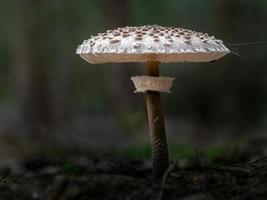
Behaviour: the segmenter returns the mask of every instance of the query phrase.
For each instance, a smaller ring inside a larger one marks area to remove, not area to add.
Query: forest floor
[[[11,160],[0,164],[0,200],[7,200],[73,200],[99,199],[107,200],[112,199],[117,200],[145,200],[149,199],[158,200],[171,199],[186,200],[258,200],[263,200],[267,199],[267,156],[256,159],[248,162],[238,161],[221,164],[212,164],[200,156],[196,156],[194,161],[182,167],[179,163],[173,162],[164,177],[163,181],[156,183],[152,183],[151,172],[151,165],[150,161],[146,161],[134,160],[130,161],[110,160],[104,158],[90,157],[82,155],[78,155],[61,158],[55,156],[39,159],[25,159],[21,161]]]

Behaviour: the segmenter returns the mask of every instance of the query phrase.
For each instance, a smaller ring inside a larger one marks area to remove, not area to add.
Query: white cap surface
[[[164,27],[156,25],[146,25],[148,26],[118,28],[113,30],[109,30],[104,33],[99,33],[98,36],[91,36],[90,40],[85,40],[78,48],[76,52],[78,54],[89,63],[125,62],[146,62],[150,61],[169,62],[207,62],[219,59],[229,53],[229,49],[225,46],[221,40],[215,39],[215,37],[207,34],[193,31],[186,29],[170,27]]]

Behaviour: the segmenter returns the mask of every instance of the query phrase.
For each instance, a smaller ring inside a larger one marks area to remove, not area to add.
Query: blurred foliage
[[[151,157],[151,148],[150,143],[146,142],[147,143],[140,143],[136,145],[132,145],[124,149],[120,150],[117,152],[115,152],[115,156],[116,154],[118,158],[131,159],[143,159],[143,160],[147,159]]]
[[[200,151],[201,152],[201,156],[211,162],[217,162],[221,160],[226,160],[226,159],[234,157],[236,153],[236,149],[235,145],[215,146],[208,147],[200,150],[196,148],[190,144],[185,144],[175,145],[171,144],[173,145],[169,145],[169,152],[172,160],[181,160],[192,161],[196,159],[197,155],[196,156],[196,151]],[[118,158],[125,159],[138,159],[145,160],[150,158],[151,156],[151,148],[149,143],[141,143],[136,145],[132,145],[126,148],[115,153],[115,154]]]

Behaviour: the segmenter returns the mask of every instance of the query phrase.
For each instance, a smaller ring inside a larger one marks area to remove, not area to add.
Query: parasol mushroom
[[[169,165],[169,159],[163,112],[160,95],[160,92],[169,92],[174,78],[168,77],[160,77],[159,72],[159,64],[170,62],[207,62],[217,60],[229,53],[229,49],[225,46],[221,40],[217,40],[214,36],[181,28],[169,27],[164,27],[156,25],[146,25],[148,26],[118,28],[113,30],[109,30],[104,33],[100,33],[96,36],[91,36],[90,40],[86,40],[78,47],[77,52],[83,59],[90,63],[100,63],[115,62],[119,63],[126,62],[147,62],[147,76],[136,76],[131,78],[134,83],[136,88],[136,92],[145,92],[147,105],[148,118],[152,151],[153,179],[158,180],[162,178]]]

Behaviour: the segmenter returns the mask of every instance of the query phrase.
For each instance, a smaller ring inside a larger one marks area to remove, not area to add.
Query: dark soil
[[[0,190],[0,199],[3,200],[66,200],[72,200],[99,199],[107,200],[111,199],[144,200],[150,199],[157,200],[166,199],[170,200],[174,199],[185,200],[236,200],[267,200],[267,156],[253,162],[242,164],[229,164],[219,165],[194,163],[183,168],[175,163],[171,165],[162,182],[152,184],[150,163],[146,161],[109,161],[97,158],[91,158],[84,156],[73,156],[69,158],[60,159],[53,157],[46,159],[30,159],[20,162],[14,160],[5,163],[1,163]]]

